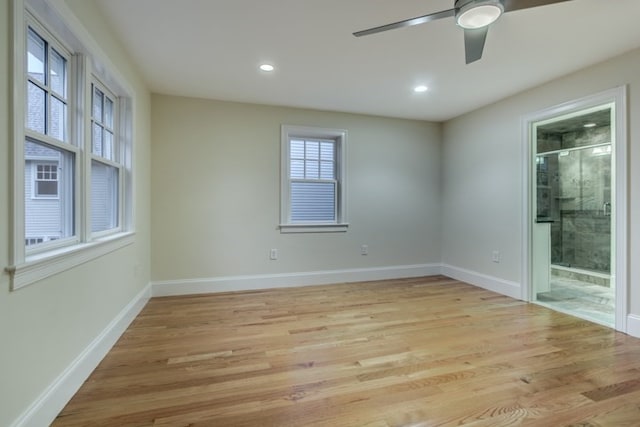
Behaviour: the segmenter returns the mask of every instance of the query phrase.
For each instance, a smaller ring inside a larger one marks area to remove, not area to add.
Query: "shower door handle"
[[[605,202],[603,205],[603,216],[610,216],[611,214],[611,203],[609,202]]]

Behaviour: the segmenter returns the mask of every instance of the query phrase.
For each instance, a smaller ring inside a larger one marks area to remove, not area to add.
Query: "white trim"
[[[614,262],[611,275],[615,282],[616,300],[615,329],[626,333],[628,322],[628,287],[629,283],[628,262],[628,202],[627,183],[628,179],[627,158],[628,137],[627,130],[627,96],[628,86],[623,85],[583,98],[547,108],[523,117],[521,121],[522,131],[523,196],[522,203],[522,286],[520,298],[526,301],[532,301],[531,268],[531,226],[533,222],[532,211],[531,160],[532,150],[531,125],[536,122],[609,103],[613,104],[615,112],[615,122],[614,126],[616,133],[612,146],[615,173],[611,175],[615,186],[614,212],[615,216],[615,247]]]
[[[12,203],[11,232],[12,240],[11,244],[10,261],[13,264],[24,259],[26,250],[24,242],[25,219],[24,194],[24,177],[25,160],[22,152],[25,138],[25,125],[24,121],[25,113],[26,86],[25,82],[26,68],[26,60],[15,60],[25,58],[26,40],[26,35],[24,30],[26,26],[26,14],[23,1],[15,0],[10,2],[13,18],[12,22],[11,35],[13,42],[12,60],[13,66],[11,80],[13,88],[13,96],[9,110],[12,117],[11,145],[13,150],[11,198]]]
[[[627,318],[627,329],[626,333],[631,336],[638,338],[640,338],[640,316],[632,314],[629,314]]]
[[[101,240],[96,240],[86,243],[81,243],[70,246],[66,246],[59,249],[28,257],[26,262],[16,265],[4,268],[11,275],[11,291],[21,288],[55,274],[65,271],[131,244],[135,242],[135,233],[129,232],[110,236]]]
[[[107,326],[66,368],[9,427],[36,427],[50,425],[56,417],[93,371],[140,312],[151,297],[151,285],[149,284],[129,302]]]
[[[281,233],[305,233],[328,232],[346,232],[348,228],[349,224],[280,224],[279,226]]]
[[[457,280],[495,292],[508,296],[515,299],[521,299],[521,285],[516,282],[506,280],[453,266],[446,264],[442,264],[442,274]]]
[[[615,184],[615,199],[613,209],[615,221],[615,253],[613,278],[614,278],[616,298],[615,322],[616,330],[623,332],[627,332],[627,316],[629,315],[628,298],[629,277],[628,264],[629,255],[628,250],[628,161],[627,151],[629,143],[627,129],[627,122],[628,106],[627,97],[628,87],[625,85],[609,91],[614,100],[615,114],[615,142],[612,146],[615,172],[612,177]]]
[[[367,268],[306,272],[273,274],[219,277],[162,281],[152,282],[154,297],[239,291],[306,286],[350,282],[392,279],[406,277],[417,277],[438,275],[442,272],[439,264],[420,264],[418,265],[409,265]]]

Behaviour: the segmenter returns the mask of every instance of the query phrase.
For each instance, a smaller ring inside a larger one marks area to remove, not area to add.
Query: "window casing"
[[[10,274],[12,291],[115,250],[133,242],[132,104],[131,91],[94,40],[86,40],[88,34],[77,21],[67,21],[63,10],[52,11],[44,2],[30,0],[14,0],[13,17],[14,50],[13,55],[13,154],[13,208],[11,265],[5,268]]]
[[[282,125],[281,138],[282,165],[281,176],[281,209],[280,228],[282,232],[327,232],[346,231],[348,224],[346,220],[346,185],[345,174],[346,130]]]

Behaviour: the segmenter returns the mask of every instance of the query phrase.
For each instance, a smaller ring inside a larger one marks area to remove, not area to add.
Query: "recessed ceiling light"
[[[592,128],[596,126],[596,123],[587,123],[583,125],[583,127],[588,128]]]
[[[419,85],[414,88],[414,92],[420,93],[425,92],[428,90],[428,87],[423,85]]]
[[[274,66],[270,64],[261,64],[259,67],[262,71],[269,72],[273,71],[274,70]]]

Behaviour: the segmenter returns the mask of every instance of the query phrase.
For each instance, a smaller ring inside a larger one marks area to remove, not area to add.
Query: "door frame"
[[[546,108],[526,116],[522,120],[523,157],[522,162],[523,179],[522,240],[522,275],[521,282],[522,300],[530,302],[534,301],[532,273],[533,256],[532,233],[534,223],[533,206],[533,159],[535,138],[532,131],[534,123],[605,104],[613,104],[614,112],[615,139],[612,143],[612,177],[614,190],[612,216],[614,227],[614,240],[612,257],[613,261],[611,274],[615,285],[615,329],[626,333],[627,329],[628,306],[627,302],[629,277],[628,264],[628,192],[627,149],[628,145],[627,126],[627,95],[628,87],[624,85],[589,96]]]

